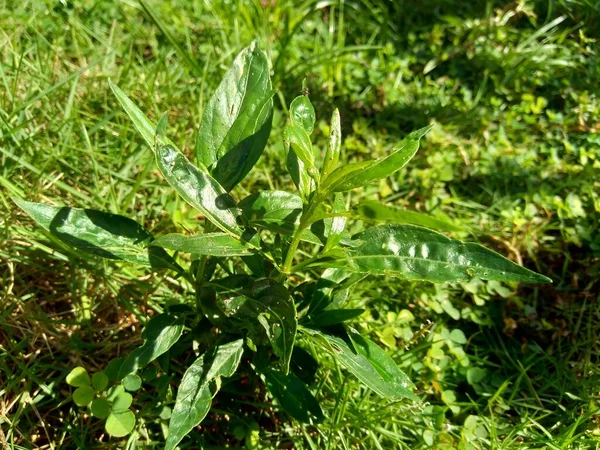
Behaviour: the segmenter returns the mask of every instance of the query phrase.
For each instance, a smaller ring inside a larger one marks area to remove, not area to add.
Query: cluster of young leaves
[[[453,226],[421,214],[406,212],[375,202],[364,202],[348,210],[342,193],[395,174],[413,157],[430,126],[409,134],[383,158],[340,165],[342,143],[339,111],[332,114],[328,147],[321,153],[314,148],[310,138],[315,126],[315,111],[307,95],[298,96],[290,105],[290,120],[284,131],[287,167],[298,193],[260,190],[237,202],[231,192],[263,154],[271,129],[273,96],[268,58],[254,43],[238,55],[208,104],[200,124],[194,165],[166,135],[166,114],[155,125],[114,83],[110,88],[155,156],[157,165],[169,185],[206,219],[204,233],[193,236],[170,234],[156,238],[139,224],[127,218],[94,210],[50,206],[19,200],[14,201],[54,237],[77,250],[102,257],[173,270],[196,290],[196,306],[181,310],[172,309],[149,320],[143,332],[144,344],[125,358],[113,361],[106,370],[115,381],[125,380],[163,354],[195,327],[207,325],[219,330],[182,376],[169,424],[166,448],[172,450],[207,414],[224,378],[232,377],[242,362],[253,368],[282,408],[298,420],[316,423],[325,417],[309,387],[318,363],[310,353],[297,345],[298,335],[323,350],[375,392],[388,400],[417,399],[412,381],[379,346],[344,323],[364,312],[343,307],[354,285],[369,274],[435,282],[477,278],[504,281],[547,282],[547,278],[522,267],[478,244],[460,242],[423,226],[452,232]],[[352,237],[345,229],[349,218],[380,223]],[[166,250],[190,254],[191,265],[184,269]],[[311,256],[297,262],[298,249],[302,242],[310,244]],[[296,285],[299,273],[309,282]],[[225,260],[239,258],[225,267]]]
[[[76,367],[66,376],[66,382],[76,388],[72,396],[74,403],[81,407],[88,407],[92,415],[97,418],[106,420],[105,428],[108,434],[115,437],[123,437],[130,433],[135,427],[135,414],[130,408],[134,397],[127,391],[133,392],[139,390],[142,383],[140,377],[134,374],[130,374],[122,379],[121,383],[109,388],[109,377],[103,372],[95,372],[91,378],[84,367]]]

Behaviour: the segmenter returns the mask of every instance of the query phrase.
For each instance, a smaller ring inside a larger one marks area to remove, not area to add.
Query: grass
[[[465,230],[458,237],[479,241],[554,279],[551,287],[505,285],[475,281],[441,286],[372,279],[353,292],[348,305],[368,309],[355,323],[389,351],[415,381],[424,404],[385,403],[326,359],[314,388],[329,418],[319,427],[303,426],[291,420],[241,376],[217,396],[213,411],[181,448],[256,444],[256,448],[329,448],[591,449],[599,447],[600,271],[599,131],[600,103],[595,87],[600,83],[598,42],[599,4],[593,1],[452,2],[361,1],[303,2],[208,2],[191,5],[186,2],[16,2],[0,0],[0,160],[0,448],[159,448],[166,416],[153,399],[172,396],[168,377],[134,400],[141,426],[129,440],[109,440],[101,423],[79,412],[63,379],[76,364],[94,371],[140,343],[140,325],[155,311],[186,298],[186,286],[163,274],[153,278],[140,269],[81,258],[35,227],[10,203],[9,196],[107,210],[134,218],[156,233],[198,229],[197,217],[163,183],[145,149],[107,87],[110,77],[154,118],[169,110],[171,137],[182,149],[193,149],[196,129],[205,103],[235,53],[256,38],[272,57],[278,93],[274,130],[267,151],[239,192],[240,197],[260,187],[290,188],[282,163],[281,131],[287,105],[306,78],[320,121],[318,136],[324,141],[326,121],[334,107],[341,108],[346,150],[352,159],[381,153],[414,127],[437,124],[415,159],[399,176],[371,187],[363,194],[448,220]],[[174,371],[184,371],[184,364],[175,362]]]

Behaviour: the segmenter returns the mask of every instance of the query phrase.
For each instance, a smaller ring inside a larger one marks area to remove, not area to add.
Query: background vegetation
[[[80,258],[34,226],[11,202],[9,196],[107,210],[134,218],[156,233],[199,229],[198,217],[162,182],[150,156],[109,90],[110,77],[155,119],[168,109],[173,140],[189,153],[205,103],[235,54],[255,38],[271,56],[278,95],[274,125],[267,151],[241,189],[292,187],[284,168],[281,132],[287,106],[307,80],[320,124],[317,133],[324,141],[332,108],[340,107],[346,149],[356,161],[364,155],[380,154],[414,128],[435,124],[414,161],[398,175],[359,194],[443,218],[464,229],[456,236],[480,242],[553,279],[553,286],[521,286],[478,281],[438,286],[422,283],[372,279],[353,292],[349,305],[368,309],[354,324],[388,350],[415,381],[424,404],[385,403],[330,362],[313,387],[329,418],[319,427],[303,426],[290,419],[242,377],[217,396],[213,412],[182,446],[335,449],[521,448],[574,449],[598,448],[600,440],[600,195],[600,97],[600,4],[595,0],[494,1],[370,0],[186,2],[182,1],[0,0],[0,357],[0,448],[160,448],[170,404],[157,404],[149,389],[171,395],[170,379],[144,374],[146,389],[134,400],[140,427],[128,440],[108,440],[102,422],[81,414],[71,400],[64,376],[77,364],[94,371],[140,343],[140,326],[152,312],[181,300],[182,285],[165,274],[157,279],[133,267]],[[179,361],[170,370],[185,370],[185,361]]]

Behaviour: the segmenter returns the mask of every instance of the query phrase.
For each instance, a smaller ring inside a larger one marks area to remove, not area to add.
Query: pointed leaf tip
[[[267,56],[254,41],[238,54],[206,106],[198,131],[196,146],[196,160],[211,170],[211,174],[228,192],[242,180],[256,163],[265,148],[271,129],[274,93],[271,82],[269,64]]]
[[[348,174],[342,180],[336,180],[335,184],[331,183],[329,188],[330,192],[339,192],[353,189],[364,185],[387,177],[393,174],[405,166],[414,156],[418,150],[420,145],[420,140],[434,125],[430,125],[414,131],[407,136],[399,143],[393,147],[391,153],[386,157],[370,161],[367,167],[363,170]]]

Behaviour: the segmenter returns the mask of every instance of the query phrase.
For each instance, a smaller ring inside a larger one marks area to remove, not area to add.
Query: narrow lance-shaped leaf
[[[270,393],[274,396],[285,411],[297,420],[307,423],[319,423],[324,417],[319,403],[306,386],[297,376],[292,373],[286,374],[272,370],[266,370],[265,375],[266,384]]]
[[[410,225],[386,225],[369,229],[357,236],[359,245],[348,251],[350,261],[354,270],[360,272],[393,276],[405,279],[439,282],[465,280],[475,277],[488,280],[534,282],[544,283],[552,281],[548,278],[522,267],[497,253],[478,244],[463,242],[451,239],[439,233],[421,227]]]
[[[146,325],[142,333],[143,345],[137,348],[126,357],[119,369],[117,379],[119,380],[145,366],[166,352],[178,341],[182,334],[184,326],[182,317],[169,313],[164,313],[152,318]]]
[[[155,138],[154,149],[161,142],[165,139],[166,134],[168,125],[168,112],[164,112],[160,118],[157,124],[155,132]]]
[[[343,189],[338,189],[338,187],[345,184],[348,180],[353,178],[355,175],[364,171],[375,163],[372,161],[361,161],[344,165],[334,170],[322,183],[322,191],[333,192],[343,191]]]
[[[373,161],[368,167],[345,178],[343,182],[337,183],[332,191],[339,192],[363,186],[368,183],[374,181],[387,177],[399,170],[410,161],[417,151],[419,147],[420,140],[433,126],[428,126],[411,133],[397,145],[392,149],[392,153],[387,157]]]
[[[109,83],[119,101],[148,145],[155,150],[156,158],[158,167],[169,183],[186,201],[199,210],[210,220],[224,231],[238,238],[242,236],[242,231],[235,220],[239,214],[234,205],[233,201],[222,186],[206,172],[196,167],[188,161],[186,157],[177,150],[175,145],[167,138],[161,136],[166,125],[166,117],[162,118],[158,129],[130,99],[115,84]],[[258,247],[258,235],[252,241],[254,246]]]
[[[187,236],[179,234],[170,234],[157,238],[151,245],[182,252],[191,253],[197,255],[218,256],[222,257],[229,256],[245,256],[253,254],[252,249],[243,242],[223,233],[206,233],[195,236]]]
[[[414,386],[408,377],[384,351],[374,343],[360,335],[354,329],[349,329],[346,340],[339,337],[319,332],[312,332],[318,343],[335,357],[339,363],[353,374],[364,384],[378,394],[390,400],[399,400],[406,398],[414,400],[419,400],[412,392]]]
[[[295,98],[290,105],[290,118],[293,125],[303,128],[308,135],[312,134],[316,120],[314,108],[307,95],[302,95]]]
[[[310,177],[316,180],[318,179],[318,172],[315,166],[315,156],[310,137],[306,131],[302,127],[294,125],[287,125],[284,130],[284,141],[286,145],[291,148],[298,158],[304,165],[306,171]]]
[[[156,159],[158,167],[167,181],[178,193],[182,198],[205,215],[214,224],[227,233],[237,238],[241,237],[243,233],[236,220],[240,212],[231,196],[210,175],[191,164],[183,154],[170,145],[166,145],[156,148]]]
[[[199,128],[196,149],[196,153],[198,162],[214,170],[214,177],[229,190],[242,179],[257,161],[265,147],[271,129],[273,92],[270,77],[268,60],[266,55],[254,41],[251,45],[238,54],[207,105]],[[234,153],[225,158],[222,168],[219,160],[229,153]]]
[[[310,195],[314,188],[314,180],[309,175],[305,165],[296,155],[294,151],[291,148],[287,150],[286,157],[286,167],[303,201],[307,202]]]
[[[329,144],[325,156],[322,169],[322,174],[323,178],[327,177],[336,167],[338,163],[341,151],[341,127],[339,110],[336,108],[332,115],[330,127],[330,133]]]
[[[150,148],[154,148],[155,144],[157,125],[150,120],[148,118],[133,102],[122,90],[109,79],[109,85],[115,96],[131,120],[143,139]],[[175,146],[169,139],[159,134],[158,136],[160,144],[169,144]],[[158,128],[164,131],[164,123]]]
[[[309,269],[320,269],[333,268],[344,269],[348,268],[349,263],[347,259],[347,256],[343,249],[339,248],[335,248],[325,253],[319,253],[315,256],[311,258],[308,258],[290,268],[292,273],[302,273]]]
[[[380,203],[376,201],[365,201],[358,204],[355,208],[358,217],[364,220],[371,221],[378,221],[392,223],[411,224],[444,231],[460,231],[460,228],[446,221],[438,219],[427,214],[411,211],[407,211],[403,209]]]
[[[231,377],[239,365],[243,351],[243,340],[239,339],[230,343],[218,346],[214,349],[200,356],[186,371],[180,384],[169,424],[168,435],[165,450],[173,450],[182,439],[197,425],[201,422],[209,411],[213,398],[220,386],[219,377]]]
[[[271,91],[254,109],[239,117],[228,133],[222,146],[229,150],[219,158],[212,172],[212,176],[228,191],[232,190],[249,172],[256,163],[265,147],[271,130],[272,108],[274,91]]]
[[[382,377],[385,381],[397,385],[411,393],[407,398],[418,399],[412,392],[415,388],[414,384],[407,375],[403,372],[392,358],[378,345],[369,339],[359,334],[355,329],[348,327],[348,335],[356,352],[366,358]],[[404,391],[402,395],[407,395]]]
[[[361,315],[366,310],[362,309],[332,309],[330,310],[320,311],[315,316],[310,319],[310,324],[319,327],[325,327],[343,323]]]
[[[265,329],[268,337],[272,345],[273,351],[280,359],[280,364],[284,373],[288,373],[295,340],[297,331],[297,322],[295,305],[288,292],[284,292],[280,289],[270,289],[270,292],[262,293],[258,301],[254,303],[254,308],[260,313],[259,320]]]
[[[104,258],[132,262],[158,268],[169,268],[179,271],[183,270],[177,264],[163,249],[148,246],[154,239],[151,233],[135,221],[123,216],[90,209],[83,209],[55,206],[14,199],[15,203],[41,226],[61,241],[71,247],[89,254],[100,256]]]
[[[304,384],[311,385],[315,383],[317,379],[317,371],[319,367],[319,364],[312,354],[301,347],[295,345],[290,365],[290,369]]]
[[[122,90],[109,79],[109,85],[119,102],[148,146],[152,148],[154,147],[154,142],[156,125],[150,121],[147,117],[130,99]]]

